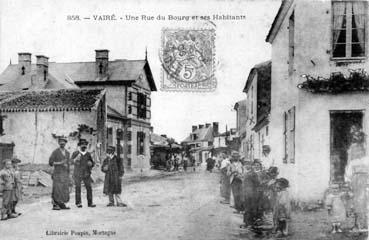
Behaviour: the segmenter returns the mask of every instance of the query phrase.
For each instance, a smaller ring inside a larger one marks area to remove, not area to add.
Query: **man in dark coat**
[[[54,170],[52,176],[53,183],[52,188],[52,198],[53,210],[71,209],[64,204],[70,200],[69,193],[69,182],[70,160],[70,153],[64,148],[67,142],[66,138],[61,137],[58,141],[60,147],[53,151],[49,159],[49,165],[54,167]]]
[[[88,143],[85,139],[80,139],[78,145],[79,149],[72,154],[72,160],[74,164],[74,169],[75,193],[75,201],[78,208],[82,208],[81,197],[81,182],[83,181],[86,188],[87,193],[87,197],[88,207],[97,207],[93,202],[92,191],[91,182],[92,184],[91,173],[92,168],[95,164],[90,153],[87,151],[87,147]]]
[[[107,156],[103,162],[101,169],[105,174],[105,179],[104,184],[103,193],[109,196],[109,202],[108,207],[114,206],[114,197],[118,207],[126,207],[127,205],[122,202],[120,195],[122,191],[121,182],[122,184],[122,179],[124,172],[124,168],[123,163],[121,158],[115,155],[115,147],[109,146],[107,150]]]

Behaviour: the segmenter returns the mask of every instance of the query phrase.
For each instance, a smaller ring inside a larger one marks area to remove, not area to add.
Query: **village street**
[[[123,199],[128,204],[129,208],[106,207],[107,199],[102,193],[102,187],[98,186],[94,191],[94,200],[97,205],[97,208],[87,208],[84,201],[84,208],[78,209],[72,204],[75,200],[72,195],[71,210],[57,211],[51,211],[50,197],[43,197],[38,202],[23,204],[19,208],[23,215],[16,219],[0,222],[0,232],[1,239],[80,239],[80,234],[84,234],[84,239],[178,239],[182,240],[197,239],[256,239],[248,230],[242,230],[238,227],[242,222],[242,215],[234,214],[229,205],[223,205],[219,203],[219,176],[217,172],[213,173],[206,172],[201,168],[196,172],[178,173],[130,183],[125,185]],[[303,213],[294,214],[294,234],[288,239],[352,239],[344,235],[328,236],[324,233],[329,228],[327,222],[322,222],[316,217],[324,219],[324,210],[320,213]],[[104,235],[93,235],[93,230],[110,232],[110,236]],[[65,232],[69,234],[60,237],[51,232]],[[267,237],[263,239],[274,239]]]

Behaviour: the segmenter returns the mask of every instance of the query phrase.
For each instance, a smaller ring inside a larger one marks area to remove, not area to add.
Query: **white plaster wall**
[[[15,142],[14,154],[21,159],[23,163],[42,163],[47,164],[51,152],[58,147],[57,139],[53,138],[52,134],[69,136],[70,132],[78,131],[78,124],[85,124],[96,129],[96,112],[82,111],[84,112],[24,112],[4,113],[7,117],[4,122],[4,127],[5,135],[0,137],[0,141],[6,143]],[[72,152],[76,150],[77,140],[70,137],[68,138],[67,149]],[[89,151],[94,151],[96,144],[96,137],[89,134],[82,137],[86,138],[91,144]]]

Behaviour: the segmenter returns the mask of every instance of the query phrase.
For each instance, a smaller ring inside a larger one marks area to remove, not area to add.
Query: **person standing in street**
[[[1,216],[1,220],[6,220],[10,218],[15,218],[19,215],[12,214],[12,207],[14,196],[14,188],[15,184],[14,175],[12,168],[12,164],[10,159],[6,159],[4,160],[5,164],[5,168],[0,171],[0,193],[2,193],[2,197]]]
[[[230,162],[225,153],[224,152],[221,156],[222,159],[220,165],[221,176],[220,183],[220,194],[222,198],[224,198],[225,199],[220,202],[224,204],[228,204],[230,203],[230,199],[231,189],[230,180],[228,174],[228,170],[230,166]]]
[[[116,205],[119,207],[126,207],[127,205],[122,202],[120,195],[122,191],[122,178],[124,174],[124,168],[123,163],[121,158],[115,155],[115,147],[109,146],[107,150],[107,156],[104,160],[101,169],[105,174],[105,179],[104,184],[103,193],[109,196],[109,200],[108,207],[114,206],[114,198],[116,201]]]
[[[237,151],[233,151],[232,154],[231,162],[228,174],[230,176],[230,180],[232,192],[234,199],[234,209],[235,207],[237,213],[243,211],[243,191],[242,187],[243,169],[242,163],[239,160],[239,154]]]
[[[91,175],[91,171],[95,164],[90,153],[87,151],[87,147],[88,143],[85,139],[80,139],[78,146],[78,150],[72,154],[72,160],[74,164],[74,169],[75,193],[75,202],[77,207],[80,208],[82,207],[81,196],[81,185],[82,180],[86,188],[87,193],[87,197],[88,207],[97,207],[93,203],[92,188],[91,184],[92,182]]]
[[[12,158],[12,165],[14,177],[14,184],[15,182],[14,189],[14,197],[12,207],[12,213],[18,216],[22,214],[17,212],[16,211],[16,206],[18,203],[18,202],[22,200],[22,189],[23,191],[22,185],[20,173],[18,164],[22,161],[16,158]]]
[[[52,198],[53,210],[71,209],[65,205],[70,200],[69,191],[69,184],[70,178],[69,180],[70,162],[70,154],[65,148],[67,141],[67,139],[63,137],[58,138],[59,148],[53,151],[49,159],[49,165],[54,167],[52,177],[53,182],[52,187]]]

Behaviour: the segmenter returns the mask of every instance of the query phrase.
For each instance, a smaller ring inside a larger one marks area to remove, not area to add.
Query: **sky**
[[[247,97],[242,91],[251,68],[256,64],[271,59],[271,45],[264,41],[280,5],[280,0],[211,0],[207,1],[195,0],[127,0],[123,1],[117,0],[62,0],[0,0],[0,71],[4,70],[10,61],[17,63],[18,57],[17,52],[31,52],[35,62],[35,55],[42,54],[49,57],[49,61],[56,62],[95,61],[95,49],[109,49],[109,59],[144,59],[147,47],[148,59],[158,91],[152,93],[152,117],[151,121],[155,133],[168,135],[180,142],[190,133],[192,125],[216,122],[220,123],[220,131],[225,131],[225,127],[232,128],[236,125],[236,113],[233,109],[235,103]],[[208,28],[214,24],[216,33],[215,44],[216,52],[215,57],[217,88],[214,92],[168,92],[160,90],[161,80],[160,46],[162,28],[175,28],[191,29]],[[245,20],[231,21],[233,20],[204,21],[168,20],[168,15],[177,16],[212,16],[213,14],[236,15],[242,15],[246,16]],[[116,15],[117,21],[93,21],[93,15],[112,15]],[[91,18],[90,20],[72,21],[67,18],[72,15]],[[126,15],[138,16],[140,20],[126,20]],[[141,15],[154,16],[155,20],[143,20]],[[157,15],[165,16],[166,20],[156,20]],[[119,20],[121,16],[124,20]]]

